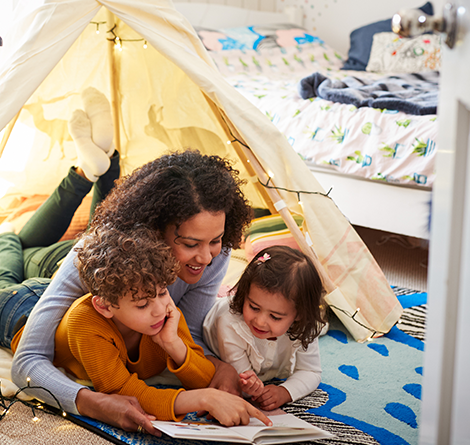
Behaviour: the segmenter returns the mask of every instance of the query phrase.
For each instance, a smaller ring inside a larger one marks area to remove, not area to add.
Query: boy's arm
[[[167,366],[170,371],[176,375],[186,388],[203,388],[209,385],[215,372],[215,367],[210,360],[205,357],[203,350],[200,346],[195,344],[182,313],[178,325],[178,336],[183,343],[186,349],[186,356],[184,361],[179,367],[170,356],[167,360]]]

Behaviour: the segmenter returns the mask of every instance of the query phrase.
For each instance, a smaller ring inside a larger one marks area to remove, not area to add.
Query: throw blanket
[[[352,104],[358,107],[368,107],[402,111],[408,114],[418,115],[437,114],[439,72],[433,71],[429,72],[391,75],[377,80],[367,80],[358,78],[352,75],[341,80],[331,79],[317,72],[302,79],[298,86],[299,95],[304,99],[319,97],[326,100],[348,104]]]

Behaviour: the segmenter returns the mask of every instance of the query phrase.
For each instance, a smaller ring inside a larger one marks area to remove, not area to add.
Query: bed
[[[352,224],[369,228],[420,238],[428,238],[428,218],[434,172],[438,121],[436,113],[412,114],[393,109],[354,106],[317,97],[302,99],[299,94],[299,81],[316,72],[329,79],[343,81],[350,75],[370,84],[400,70],[400,64],[393,64],[381,55],[384,47],[416,53],[423,49],[427,56],[420,66],[430,73],[437,73],[440,61],[440,44],[437,36],[426,36],[407,42],[390,33],[381,33],[382,43],[378,42],[368,56],[373,71],[356,71],[341,69],[345,65],[350,68],[352,57],[347,51],[352,24],[340,32],[327,31],[326,21],[318,24],[317,32],[306,30],[305,22],[307,14],[292,2],[287,2],[283,12],[274,12],[276,2],[270,2],[272,11],[257,11],[227,5],[176,1],[175,5],[192,23],[216,65],[228,82],[260,109],[288,139],[293,149],[293,156],[298,155],[303,159],[321,185]],[[365,24],[367,19],[365,12],[358,25]],[[423,10],[432,13],[432,6],[424,5]],[[346,7],[344,2],[340,2],[333,7]],[[403,66],[409,72],[415,66]],[[342,41],[338,41],[338,33],[343,35]],[[330,40],[337,44],[338,48],[331,46]]]

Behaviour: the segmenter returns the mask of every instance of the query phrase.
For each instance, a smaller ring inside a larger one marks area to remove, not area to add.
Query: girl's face
[[[245,299],[243,307],[243,318],[254,336],[261,339],[276,338],[285,334],[297,317],[297,313],[295,307],[294,302],[285,298],[281,293],[271,293],[253,284],[251,284],[249,293]]]
[[[187,220],[183,223],[177,229],[175,225],[169,225],[164,232],[164,237],[166,242],[171,248],[174,255],[179,262],[181,267],[178,277],[189,284],[197,283],[201,278],[206,266],[210,264],[213,258],[217,256],[221,251],[222,243],[222,238],[225,228],[225,212],[212,213],[203,211]]]

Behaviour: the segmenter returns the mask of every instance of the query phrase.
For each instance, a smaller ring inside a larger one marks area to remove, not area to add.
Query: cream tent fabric
[[[91,85],[113,98],[118,112],[120,148],[124,173],[128,173],[136,167],[170,149],[190,147],[238,160],[236,165],[250,181],[247,192],[254,205],[261,205],[263,200],[256,186],[257,178],[245,168],[257,160],[261,166],[260,181],[266,182],[267,175],[273,176],[269,184],[295,191],[324,192],[300,158],[296,156],[285,138],[269,120],[227,83],[217,71],[188,21],[166,0],[23,0],[17,10],[17,19],[10,34],[4,37],[5,50],[0,73],[0,129],[5,127],[21,109],[19,122],[34,129],[34,143],[21,171],[0,172],[3,179],[12,182],[9,194],[49,193],[75,159],[75,151],[66,125],[73,110],[81,106],[80,91]],[[403,311],[380,269],[362,241],[331,200],[320,194],[292,193],[279,190],[278,210],[285,205],[291,212],[305,215],[305,227],[320,262],[337,289],[329,293],[327,300],[357,341],[364,341],[374,333],[387,332],[396,322]],[[115,61],[116,87],[110,82],[109,69],[111,57]],[[246,156],[237,157],[244,145],[234,142],[234,135],[250,147]],[[114,28],[108,10],[117,18]],[[8,143],[5,153],[11,155],[13,149]],[[245,163],[250,156],[253,162]]]

